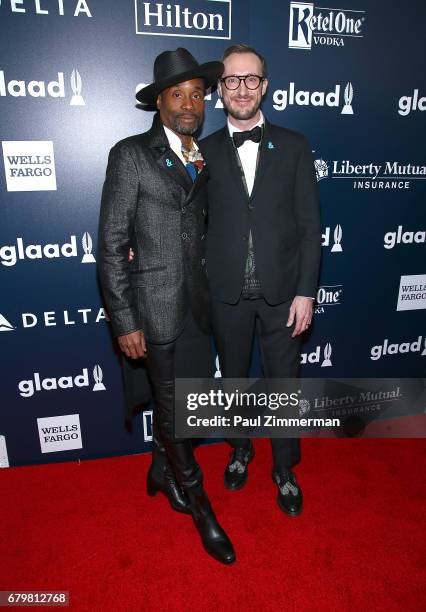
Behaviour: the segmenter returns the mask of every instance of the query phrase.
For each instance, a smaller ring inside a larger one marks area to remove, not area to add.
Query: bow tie
[[[238,149],[245,141],[250,140],[258,144],[261,140],[262,130],[260,126],[256,126],[251,130],[239,132],[235,131],[232,136],[234,144]]]

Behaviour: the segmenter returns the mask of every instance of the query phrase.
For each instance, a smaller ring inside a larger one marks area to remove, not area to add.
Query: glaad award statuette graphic
[[[341,114],[354,114],[353,111],[352,105],[353,95],[353,89],[352,85],[349,81],[345,87],[344,96],[345,104],[341,112]]]
[[[95,365],[94,369],[93,370],[93,377],[95,381],[95,384],[93,388],[93,391],[102,391],[106,390],[106,386],[102,383],[103,377],[103,373],[101,368],[99,365]]]
[[[338,224],[335,229],[333,234],[334,240],[334,244],[331,250],[331,252],[342,252],[341,239],[342,241],[342,227]]]
[[[332,363],[330,357],[331,357],[332,349],[331,345],[329,342],[325,345],[324,350],[324,360],[322,364],[321,363],[321,367],[327,367],[332,366]]]
[[[81,263],[95,263],[96,261],[94,255],[92,254],[92,250],[93,246],[91,237],[89,233],[85,232],[82,239],[82,244],[84,252],[84,255],[82,259]]]
[[[72,91],[73,91],[73,95],[70,102],[70,105],[75,106],[84,106],[85,102],[81,94],[82,88],[82,82],[81,77],[77,69],[73,69],[70,79]]]

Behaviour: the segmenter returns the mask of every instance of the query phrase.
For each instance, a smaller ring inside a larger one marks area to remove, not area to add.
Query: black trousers
[[[266,378],[296,378],[299,372],[301,341],[300,336],[291,337],[295,326],[286,327],[291,300],[272,306],[261,298],[252,300],[242,299],[235,305],[213,300],[213,328],[220,361],[222,376],[232,378],[247,378],[252,352],[253,338],[256,331],[261,351],[262,367]],[[290,467],[300,461],[300,443],[298,438],[289,438],[283,439],[271,438],[274,468]],[[234,447],[248,447],[250,443],[248,439],[236,438],[226,440]]]
[[[209,378],[212,374],[212,360],[210,336],[200,330],[189,311],[184,329],[178,337],[172,342],[164,344],[147,343],[147,367],[154,397],[153,420],[154,449],[153,460],[153,468],[160,474],[166,457],[161,458],[158,452],[160,447],[164,447],[172,470],[186,489],[201,484],[202,478],[201,470],[195,460],[190,440],[176,439],[174,433],[174,377]]]

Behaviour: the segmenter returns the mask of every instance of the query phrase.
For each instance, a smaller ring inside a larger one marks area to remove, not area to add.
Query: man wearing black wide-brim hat
[[[147,489],[150,496],[161,490],[167,497],[174,510],[191,514],[207,552],[223,563],[233,563],[235,555],[231,542],[217,521],[203,487],[201,470],[194,457],[191,441],[174,437],[174,377],[207,377],[210,370],[210,308],[204,253],[207,206],[207,171],[193,136],[202,123],[205,90],[216,82],[223,70],[222,62],[211,62],[200,65],[185,48],[159,54],[154,63],[154,82],[137,93],[137,99],[144,105],[159,109],[148,132],[122,140],[111,149],[102,198],[99,233],[99,266],[101,282],[113,331],[124,354],[133,360],[145,356],[154,399],[153,431],[155,440],[152,463],[148,475]],[[129,263],[130,247],[135,255]]]

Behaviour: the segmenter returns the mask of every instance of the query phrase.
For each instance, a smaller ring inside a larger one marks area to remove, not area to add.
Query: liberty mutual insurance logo
[[[365,11],[359,10],[317,7],[311,2],[290,2],[289,29],[289,41],[288,45],[290,49],[311,50],[313,45],[340,47],[345,46],[345,41],[351,38],[363,38],[363,26],[365,19]]]
[[[178,3],[149,2],[142,0],[135,0],[136,34],[217,39],[229,40],[231,36],[231,26],[232,0],[182,0]]]

